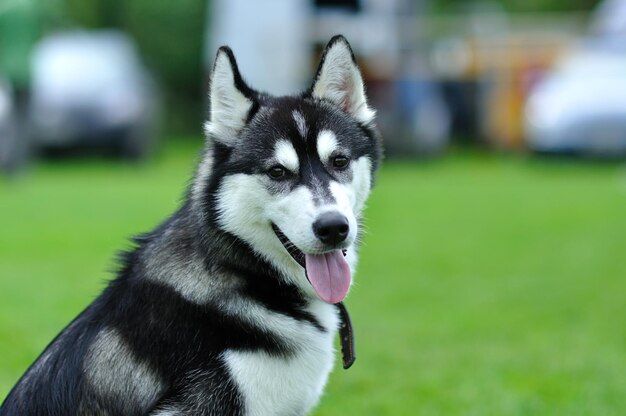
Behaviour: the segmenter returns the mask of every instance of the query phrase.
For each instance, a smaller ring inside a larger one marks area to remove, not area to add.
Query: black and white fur
[[[338,319],[336,307],[319,299],[307,280],[303,267],[290,255],[273,230],[272,223],[303,253],[321,253],[329,249],[312,232],[312,224],[322,213],[337,212],[349,219],[349,235],[334,248],[346,249],[350,268],[354,269],[361,211],[371,187],[381,150],[372,110],[367,104],[362,79],[348,42],[338,35],[328,43],[311,89],[298,96],[275,97],[252,90],[241,78],[232,51],[224,46],[217,53],[210,84],[210,120],[206,124],[207,144],[203,158],[180,209],[153,231],[135,239],[136,248],[122,256],[120,272],[103,293],[55,338],[14,387],[0,409],[0,415],[299,415],[308,413],[318,401],[334,363],[334,345]],[[336,170],[331,163],[338,154],[349,159],[348,167]],[[275,165],[283,167],[285,175],[278,180],[267,174]]]

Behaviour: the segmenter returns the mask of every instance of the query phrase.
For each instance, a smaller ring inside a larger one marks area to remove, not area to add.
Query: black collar
[[[339,332],[343,366],[344,370],[350,368],[356,359],[354,344],[354,334],[353,329],[348,311],[343,302],[340,302],[336,304],[339,311],[340,319],[340,325]]]

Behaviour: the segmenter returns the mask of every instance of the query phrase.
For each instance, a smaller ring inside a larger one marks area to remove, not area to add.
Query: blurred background
[[[128,236],[150,229],[176,208],[202,145],[201,126],[207,112],[207,81],[217,47],[227,43],[234,51],[244,78],[255,88],[277,94],[295,93],[308,87],[325,43],[335,34],[344,34],[353,46],[384,138],[386,160],[369,204],[367,228],[356,285],[348,302],[355,322],[359,360],[349,372],[335,371],[316,415],[513,414],[626,414],[626,279],[626,31],[626,0],[270,0],[259,2],[240,0],[0,0],[0,401],[48,342],[100,292],[115,265],[112,253],[129,246]]]

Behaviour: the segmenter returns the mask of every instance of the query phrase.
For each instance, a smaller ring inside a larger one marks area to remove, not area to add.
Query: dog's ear
[[[235,58],[230,48],[222,46],[218,51],[210,79],[209,96],[210,116],[204,127],[207,136],[225,144],[232,144],[239,132],[245,125],[250,113],[255,105],[254,91],[249,88],[243,80],[239,72]]]
[[[337,35],[330,40],[324,51],[312,86],[309,93],[314,98],[326,99],[335,103],[352,115],[360,122],[365,124],[370,123],[374,118],[376,112],[368,106],[363,81],[351,48],[347,40],[341,35]]]

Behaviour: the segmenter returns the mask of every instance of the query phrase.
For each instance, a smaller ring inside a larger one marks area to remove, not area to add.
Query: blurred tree
[[[25,89],[28,85],[29,78],[30,52],[40,35],[41,29],[41,14],[33,2],[24,1],[22,2],[9,2],[3,5],[0,11],[0,74],[7,77],[18,90]]]
[[[134,36],[149,66],[155,69],[166,88],[165,92],[169,105],[167,111],[169,129],[179,133],[199,133],[204,115],[203,107],[205,94],[203,58],[203,47],[207,1],[203,0],[145,0],[119,1],[124,4],[124,12],[121,16],[121,26]]]
[[[502,5],[507,12],[546,12],[589,10],[595,7],[601,0],[493,0],[485,1],[449,0],[432,0],[433,9],[438,12],[453,12],[458,10],[462,6],[467,6],[468,3],[489,3]]]
[[[65,0],[68,14],[78,25],[90,28],[119,28],[130,34],[137,43],[139,51],[147,64],[161,83],[166,100],[166,128],[171,133],[199,133],[204,111],[204,69],[202,60],[204,35],[208,0],[89,0]]]
[[[66,8],[70,18],[84,27],[91,28],[99,28],[120,27],[120,9],[124,6],[125,2],[118,0],[92,0],[88,1],[80,0],[65,0]]]

